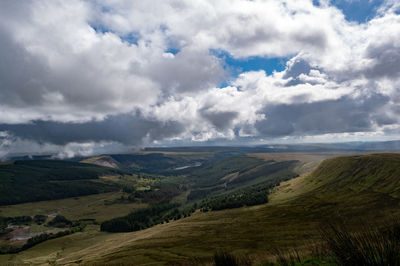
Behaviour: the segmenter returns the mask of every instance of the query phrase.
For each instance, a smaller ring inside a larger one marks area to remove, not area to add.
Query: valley
[[[354,155],[361,153],[356,151],[265,153],[210,152],[205,156],[203,151],[199,154],[194,153],[181,155],[177,152],[154,155],[147,153],[138,154],[133,158],[150,159],[144,163],[139,160],[130,169],[125,155],[123,172],[101,175],[95,182],[114,184],[114,191],[70,198],[0,206],[0,217],[33,216],[39,214],[60,214],[71,220],[86,221],[83,229],[68,235],[45,241],[18,253],[0,255],[0,263],[47,265],[71,265],[104,263],[143,264],[196,264],[209,263],[215,251],[221,250],[249,257],[254,265],[276,260],[276,249],[289,250],[296,247],[304,258],[311,256],[310,245],[321,242],[320,228],[328,221],[344,219],[351,227],[361,220],[373,223],[381,223],[400,214],[398,210],[400,185],[399,176],[400,155],[393,153]],[[137,171],[149,167],[151,159],[155,167],[150,171]],[[134,220],[135,209],[139,214],[140,220]],[[262,196],[260,202],[255,199],[258,192]],[[129,222],[123,226],[119,225],[123,220]],[[196,164],[202,163],[195,167],[183,167]],[[44,225],[40,230],[49,230]]]

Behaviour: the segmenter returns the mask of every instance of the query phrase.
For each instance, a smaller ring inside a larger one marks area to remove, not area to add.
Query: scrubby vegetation
[[[206,197],[214,192],[219,192],[217,191],[225,190],[225,188],[218,186],[219,187],[203,188],[195,189],[191,190],[188,196],[187,195],[187,199],[191,201],[205,198]]]
[[[54,227],[63,228],[71,226],[73,224],[72,221],[68,220],[68,219],[61,215],[57,215],[55,218],[48,222],[48,225]]]
[[[47,200],[93,194],[115,190],[119,188],[114,184],[92,181],[103,175],[112,175],[124,173],[119,170],[92,165],[73,162],[49,160],[45,161],[17,161],[12,164],[6,164],[0,165],[0,205],[6,205],[27,202]]]
[[[309,243],[301,250],[297,248],[281,249],[275,248],[267,252],[275,259],[263,260],[262,265],[290,266],[298,265],[363,266],[391,266],[400,265],[400,224],[398,220],[384,225],[369,225],[364,222],[360,222],[358,228],[350,228],[342,221],[338,223],[329,223],[321,225],[321,239],[324,241],[317,243]],[[212,258],[212,263],[217,266],[233,265],[241,266],[254,265],[249,256],[241,255],[235,255],[226,251],[217,251]],[[193,264],[198,265],[205,265],[200,262]]]
[[[37,224],[40,225],[44,223],[47,219],[47,216],[45,215],[37,214],[33,217],[33,221]]]
[[[135,201],[139,200],[145,203],[154,204],[164,203],[168,203],[172,198],[178,195],[183,192],[182,191],[177,184],[172,186],[166,186],[159,188],[154,188],[147,190],[136,190],[132,192],[131,193],[127,198],[131,201]]]
[[[346,266],[357,265],[400,265],[400,223],[397,221],[388,226],[367,225],[364,223],[360,223],[358,230],[351,229],[343,223],[339,224],[329,224],[326,228],[322,229],[322,238],[326,241],[329,251],[328,255],[332,255],[334,257],[337,264]]]
[[[4,234],[9,232],[9,230],[7,230],[7,222],[5,218],[0,216],[0,235]]]
[[[216,266],[251,266],[251,261],[249,257],[245,256],[236,256],[228,252],[224,251],[218,251],[214,254],[213,259],[213,261],[215,265]]]
[[[30,216],[18,216],[16,217],[8,217],[4,218],[4,219],[7,224],[20,225],[26,225],[31,223],[32,221],[32,217]]]

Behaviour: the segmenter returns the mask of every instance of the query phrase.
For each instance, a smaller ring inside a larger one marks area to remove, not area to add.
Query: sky
[[[68,0],[1,0],[0,6],[0,159],[18,153],[53,153],[60,158],[132,151],[148,146],[181,145],[287,143],[387,140],[400,138],[400,0],[196,0]]]

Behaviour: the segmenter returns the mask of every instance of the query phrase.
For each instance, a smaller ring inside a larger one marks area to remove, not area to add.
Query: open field
[[[145,207],[147,204],[133,203],[121,203],[115,202],[125,193],[119,192],[111,192],[109,193],[105,193],[58,200],[35,202],[4,206],[0,206],[0,215],[6,217],[10,217],[26,215],[31,216],[38,214],[60,214],[72,220],[83,219],[96,219],[96,221],[101,222],[107,219],[127,214],[134,209]]]
[[[277,246],[296,245],[303,245],[306,238],[316,234],[313,228],[317,225],[317,221],[310,221],[305,223],[301,217],[294,219],[294,215],[287,215],[280,213],[286,209],[263,206],[244,208],[205,213],[197,213],[190,217],[166,224],[159,225],[145,230],[131,233],[120,233],[116,234],[102,233],[95,230],[83,232],[46,242],[21,253],[21,256],[16,257],[9,255],[0,256],[0,261],[5,262],[10,259],[18,263],[27,262],[41,264],[58,257],[57,264],[62,265],[75,264],[79,262],[97,262],[101,263],[116,262],[139,264],[154,263],[163,264],[167,262],[176,263],[194,257],[210,257],[216,249],[225,249],[239,253],[264,254],[267,250]],[[72,244],[66,247],[66,243]]]

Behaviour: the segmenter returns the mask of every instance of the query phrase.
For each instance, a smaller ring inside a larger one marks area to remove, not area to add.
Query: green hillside
[[[321,241],[320,228],[326,226],[326,222],[341,218],[354,231],[360,230],[359,221],[377,224],[400,215],[398,192],[400,188],[400,154],[372,154],[363,156],[339,157],[326,160],[310,174],[284,182],[271,193],[269,203],[257,206],[205,212],[196,211],[192,216],[135,232],[125,233],[110,233],[100,232],[93,228],[84,232],[49,241],[34,247],[16,256],[0,256],[0,262],[33,262],[38,264],[50,261],[62,265],[82,263],[121,263],[165,265],[163,264],[190,263],[194,257],[205,262],[211,258],[216,250],[225,250],[237,254],[249,254],[256,266],[273,258],[273,250],[277,248],[284,249],[296,247],[306,256],[311,253],[307,248],[308,243],[317,243]],[[227,176],[213,180],[226,180],[232,177],[227,171]],[[262,169],[261,166],[254,165],[254,169]],[[253,170],[257,176],[258,171]]]
[[[115,190],[116,188],[114,184],[103,182],[92,182],[96,179],[104,175],[110,175],[123,174],[122,171],[110,168],[74,162],[50,160],[34,160],[32,161],[16,161],[13,163],[0,165],[0,205],[6,205],[27,202],[58,199],[77,196],[93,194]]]
[[[361,192],[365,191],[385,193],[395,197],[400,196],[400,154],[368,154],[370,155],[365,155],[349,157],[339,157],[326,160],[312,173],[312,177],[318,186],[319,183],[319,191],[353,190],[357,192]]]
[[[326,160],[308,176],[304,178],[301,185],[298,189],[301,194],[289,201],[293,203],[297,201],[303,202],[303,204],[315,207],[327,208],[332,207],[337,215],[346,217],[350,215],[355,216],[361,216],[369,212],[376,218],[381,218],[396,212],[397,207],[400,202],[400,154],[369,154],[365,155],[346,157],[338,157]]]
[[[274,193],[284,193],[290,191],[284,202],[273,202],[257,207],[249,207],[205,213],[197,213],[191,217],[168,224],[161,225],[142,231],[115,236],[111,235],[107,244],[97,244],[87,248],[79,254],[68,258],[85,258],[92,252],[104,249],[99,256],[88,260],[98,262],[102,260],[113,261],[156,262],[155,254],[162,254],[162,261],[177,262],[194,257],[201,257],[212,256],[214,250],[223,249],[242,254],[256,254],[263,257],[275,248],[302,247],[309,241],[320,241],[319,228],[328,221],[332,221],[339,218],[347,221],[356,230],[358,225],[361,220],[373,223],[379,223],[393,216],[400,215],[398,208],[400,200],[395,197],[396,191],[400,190],[399,176],[400,154],[373,154],[369,155],[331,158],[325,161],[309,175],[288,181],[284,191],[277,189]],[[123,244],[125,238],[139,238],[139,241],[128,241]],[[112,248],[112,242],[121,240],[118,245]],[[115,257],[115,253],[119,254],[123,259]],[[295,193],[296,187],[300,190]],[[63,258],[63,262],[69,261]]]

